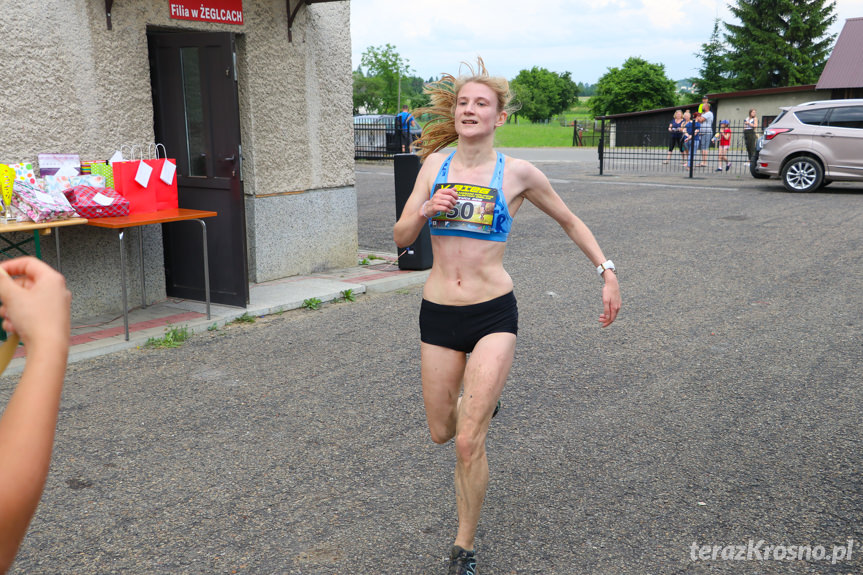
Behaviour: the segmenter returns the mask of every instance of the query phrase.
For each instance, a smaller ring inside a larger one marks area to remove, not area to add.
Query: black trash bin
[[[412,192],[420,167],[420,161],[417,155],[405,153],[394,155],[394,170],[396,213],[396,219],[400,218],[405,205]],[[425,270],[431,268],[433,261],[430,234],[428,225],[423,227],[419,235],[411,246],[399,249],[399,253],[404,252],[399,259],[399,268],[403,270]]]

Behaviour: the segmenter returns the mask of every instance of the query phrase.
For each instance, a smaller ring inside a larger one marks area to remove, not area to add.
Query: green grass
[[[532,124],[522,121],[518,125],[512,124],[505,124],[497,129],[495,135],[495,147],[568,147],[572,145],[573,127],[563,127],[558,124],[551,123],[547,124]]]
[[[547,123],[534,124],[523,118],[519,118],[517,125],[514,119],[505,124],[496,130],[495,139],[495,146],[500,147],[571,147],[573,139],[573,121],[586,128],[582,134],[583,138],[590,138],[593,128],[593,115],[585,102],[580,101],[568,110],[563,115],[555,116]]]
[[[572,147],[573,132],[574,128],[570,126],[562,126],[558,123],[540,124],[533,124],[521,121],[519,125],[507,124],[497,128],[495,135],[495,147]],[[593,127],[591,122],[587,127],[591,128],[581,133],[588,145],[592,144]]]

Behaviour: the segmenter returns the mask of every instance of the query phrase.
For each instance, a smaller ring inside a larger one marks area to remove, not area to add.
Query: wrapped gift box
[[[130,204],[128,200],[111,188],[97,188],[85,185],[79,185],[65,191],[66,196],[71,204],[80,216],[89,219],[129,215]]]
[[[43,190],[38,186],[17,179],[13,186],[12,206],[26,219],[39,223],[58,220],[67,219],[78,215],[67,199],[62,193],[51,192]]]

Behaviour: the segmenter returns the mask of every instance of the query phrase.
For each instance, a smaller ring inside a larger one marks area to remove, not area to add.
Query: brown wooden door
[[[148,34],[156,141],[164,144],[169,158],[176,158],[179,207],[217,211],[218,217],[206,219],[208,241],[211,299],[215,303],[245,307],[249,298],[246,243],[245,208],[241,175],[242,164],[234,34],[151,31]],[[204,300],[200,226],[195,222],[164,224],[163,230],[167,294],[172,297]]]

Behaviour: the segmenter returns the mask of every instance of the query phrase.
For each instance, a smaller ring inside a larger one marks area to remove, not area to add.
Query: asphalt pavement
[[[481,574],[854,574],[863,572],[863,483],[861,479],[861,375],[863,312],[863,187],[836,183],[819,194],[788,194],[779,183],[728,174],[614,173],[599,176],[595,159],[577,150],[513,151],[536,161],[569,206],[588,224],[618,268],[624,307],[612,327],[599,328],[601,282],[590,264],[551,218],[527,203],[518,211],[504,262],[514,280],[521,320],[515,362],[489,436],[490,483],[476,540]],[[418,313],[422,287],[417,284],[323,305],[319,310],[295,309],[204,330],[175,350],[134,347],[72,363],[68,370],[52,464],[43,499],[11,574],[171,573],[196,574],[442,574],[456,527],[452,445],[433,445],[426,428],[420,386]],[[391,165],[357,164],[360,248],[392,253],[393,189]],[[0,378],[0,401],[9,397],[15,376]]]

